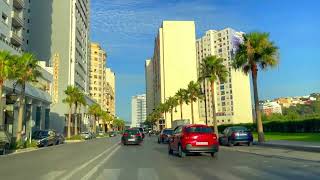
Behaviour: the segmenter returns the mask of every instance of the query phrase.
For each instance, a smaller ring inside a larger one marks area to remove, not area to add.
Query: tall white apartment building
[[[142,127],[144,122],[145,122],[146,118],[146,95],[144,94],[135,96],[132,97],[131,106],[132,106],[131,113],[131,127]]]
[[[238,32],[230,28],[227,28],[219,31],[213,30],[207,31],[204,36],[196,41],[198,67],[204,58],[213,55],[224,59],[224,64],[228,70],[229,74],[225,83],[216,82],[214,87],[216,111],[217,120],[218,124],[232,124],[253,122],[251,97],[250,82],[249,76],[238,70],[234,70],[231,65],[233,56],[237,49],[239,44],[243,42],[242,32]],[[212,114],[213,116],[210,83],[211,82],[207,81],[202,84],[202,89],[205,89],[206,104],[207,105],[205,109],[205,100],[200,101],[199,108],[200,118],[205,121],[206,113],[208,118],[208,124],[213,125]]]
[[[1,17],[0,28],[0,50],[5,50],[9,51],[14,54],[19,54],[23,51],[26,50],[29,43],[29,29],[30,19],[29,17],[30,13],[29,0],[2,0],[0,3],[0,13]]]

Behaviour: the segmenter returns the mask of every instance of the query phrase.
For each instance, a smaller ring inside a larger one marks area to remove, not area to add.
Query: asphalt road
[[[167,145],[156,143],[156,139],[147,137],[143,145],[137,146],[124,146],[119,143],[120,137],[92,140],[81,143],[67,144],[45,148],[31,152],[16,154],[0,157],[0,179],[8,180],[13,179],[22,180],[31,180],[41,179],[45,180],[56,179],[62,180],[66,179],[123,180],[204,180],[223,179],[230,180],[253,179],[319,179],[320,175],[320,163],[308,161],[300,161],[268,157],[241,152],[231,151],[224,148],[220,151],[217,159],[212,158],[208,155],[198,155],[188,156],[182,159],[176,156],[168,155],[167,150]]]

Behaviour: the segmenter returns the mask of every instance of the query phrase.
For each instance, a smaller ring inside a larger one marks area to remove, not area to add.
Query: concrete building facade
[[[109,68],[107,68],[104,70],[105,76],[104,88],[103,93],[103,105],[110,114],[114,117],[116,116],[116,106],[115,101],[116,97],[115,80],[115,73]]]
[[[190,81],[197,81],[197,70],[195,38],[195,23],[192,21],[163,21],[162,25],[159,29],[155,42],[154,53],[151,61],[146,61],[146,71],[147,87],[147,94],[148,100],[146,101],[153,103],[153,105],[148,103],[148,110],[149,112],[160,104],[165,102],[170,97],[174,96],[181,87],[186,89]],[[167,127],[170,128],[171,124],[170,113],[163,114],[164,122],[159,123],[159,128]],[[183,113],[184,119],[191,121],[191,109],[190,105],[183,104]],[[194,111],[195,123],[205,123],[199,119],[198,108],[198,102],[194,102]],[[177,120],[180,119],[180,110],[178,107],[173,116],[173,120]],[[153,79],[150,85],[151,79]]]
[[[251,97],[250,80],[249,76],[240,71],[234,70],[231,65],[233,56],[239,45],[243,41],[242,32],[238,32],[230,28],[227,28],[219,31],[215,30],[208,30],[204,36],[196,41],[197,53],[197,61],[198,67],[204,58],[210,56],[216,56],[224,59],[224,64],[228,70],[229,74],[225,83],[216,82],[214,87],[216,111],[217,120],[218,124],[226,124],[249,123],[253,122]],[[212,109],[211,86],[211,82],[207,81],[202,84],[202,89],[205,89],[206,107],[205,106],[204,100],[200,100],[199,107],[200,118],[203,122],[206,118],[205,115],[207,110],[208,125],[213,125],[212,116],[213,114]]]
[[[131,127],[143,127],[143,123],[145,122],[146,118],[146,95],[144,94],[135,96],[132,97],[131,106],[132,106],[131,113]]]
[[[282,114],[282,109],[281,105],[276,102],[271,101],[267,101],[269,102],[260,103],[260,109],[265,115],[269,116],[273,114]]]
[[[104,96],[103,91],[104,91],[105,73],[106,56],[106,52],[101,48],[99,44],[95,43],[91,43],[91,48],[90,53],[91,51],[90,66],[90,84],[89,91],[90,95],[98,104],[104,108],[104,103],[103,105],[104,100]]]
[[[147,110],[147,114],[148,116],[151,112],[152,114],[153,109],[155,109],[154,101],[153,86],[153,65],[152,60],[148,59],[145,63],[145,72],[146,90],[146,100]]]

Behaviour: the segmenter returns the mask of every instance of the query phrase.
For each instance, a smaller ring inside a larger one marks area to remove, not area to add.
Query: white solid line
[[[100,167],[108,161],[108,159],[110,159],[113,155],[121,146],[116,147],[112,152],[110,152],[106,157],[106,158],[99,162],[100,163],[93,168],[82,178],[80,179],[83,180],[89,180],[93,174],[94,175],[97,172]]]
[[[61,180],[65,180],[69,179],[75,174],[83,169],[96,160],[112,149],[118,145],[118,142],[116,143],[112,146],[108,148],[104,151],[98,155],[96,157],[85,163],[79,167],[75,169],[65,176],[66,177],[61,178]]]

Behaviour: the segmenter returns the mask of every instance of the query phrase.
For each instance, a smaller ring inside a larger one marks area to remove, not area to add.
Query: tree
[[[264,142],[265,140],[263,130],[263,126],[261,118],[261,113],[259,107],[259,100],[257,83],[258,75],[258,71],[259,67],[263,70],[269,67],[275,67],[278,63],[278,48],[274,44],[274,43],[269,40],[269,34],[267,33],[253,32],[248,34],[243,35],[244,43],[240,44],[238,49],[235,54],[233,64],[234,68],[243,70],[243,72],[247,74],[251,71],[254,94],[255,110],[257,126],[258,136],[258,142]]]
[[[81,105],[85,105],[86,103],[85,98],[83,92],[81,92],[79,88],[75,88],[74,90],[75,90],[74,94],[75,102],[74,101],[75,105],[75,122],[74,131],[75,133],[73,134],[77,135],[78,133],[78,116],[77,111],[79,107],[79,113],[80,115]]]
[[[71,136],[71,126],[72,110],[72,105],[74,105],[76,100],[77,91],[75,87],[73,86],[67,86],[67,88],[64,92],[66,96],[66,97],[67,98],[63,99],[63,103],[64,103],[68,104],[69,108],[68,118],[67,133],[67,138],[70,138]]]
[[[21,140],[21,136],[23,120],[25,112],[25,94],[26,84],[30,82],[36,82],[38,78],[42,76],[41,71],[40,73],[40,68],[37,63],[38,61],[33,54],[27,53],[22,54],[22,56],[15,56],[12,60],[16,66],[11,70],[15,69],[12,73],[12,74],[14,78],[21,87],[21,91],[19,97],[19,111],[18,116],[17,131],[16,135],[17,139],[16,138],[17,142]]]
[[[117,127],[118,130],[123,130],[125,126],[125,121],[121,119],[117,118],[115,118],[113,122],[114,126]]]
[[[216,118],[216,114],[215,97],[215,91],[214,86],[215,82],[219,81],[221,83],[227,82],[226,81],[228,75],[228,71],[226,67],[223,63],[224,59],[223,58],[219,58],[215,56],[209,56],[202,60],[202,62],[200,65],[200,70],[199,81],[203,82],[207,79],[210,81],[211,87],[210,86],[211,91],[212,103],[212,117],[214,124],[214,130],[217,135],[218,135],[218,126]]]
[[[101,117],[102,110],[100,106],[101,105],[95,104],[94,104],[90,106],[89,109],[89,115],[90,113],[93,117],[94,116],[93,131],[95,134],[96,132],[96,123],[99,119],[100,115]]]
[[[188,100],[191,104],[191,110],[192,120],[192,124],[194,124],[194,111],[193,102],[196,102],[198,98],[202,98],[202,92],[201,92],[199,83],[192,81],[188,84],[187,92],[188,98]]]
[[[4,82],[9,79],[10,79],[10,61],[12,60],[12,56],[11,56],[10,52],[6,51],[0,51],[0,126],[4,124],[3,107],[3,103],[2,98]]]
[[[178,105],[178,102],[176,98],[174,97],[169,97],[166,102],[166,103],[168,107],[168,111],[170,111],[171,119],[171,126],[172,128],[173,120],[173,112],[174,108]]]
[[[180,107],[180,117],[182,121],[183,117],[183,103],[188,103],[188,98],[187,94],[188,96],[187,90],[183,89],[179,89],[175,96],[177,100]]]
[[[107,112],[106,111],[102,111],[101,117],[103,122],[103,131],[106,132],[105,125],[106,123],[108,127],[113,120],[112,116]]]

